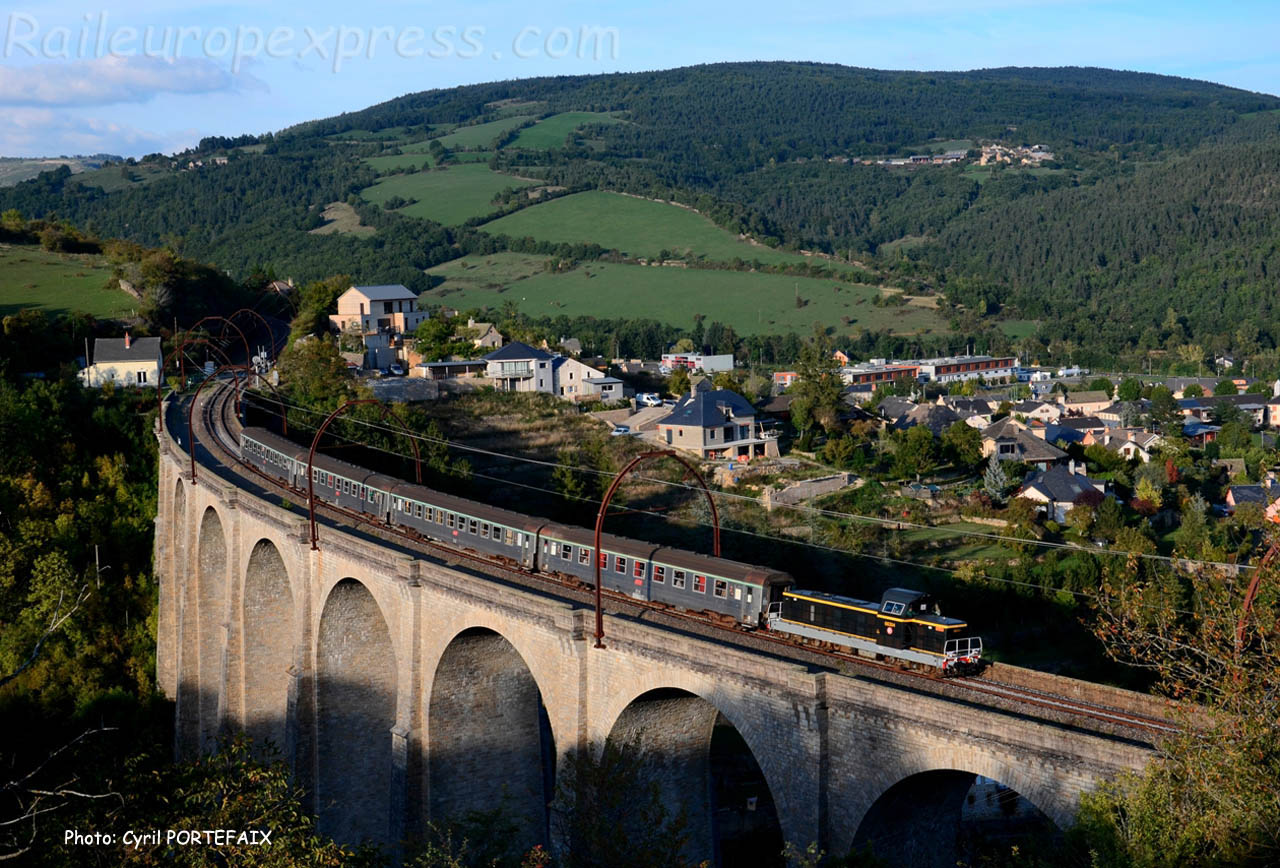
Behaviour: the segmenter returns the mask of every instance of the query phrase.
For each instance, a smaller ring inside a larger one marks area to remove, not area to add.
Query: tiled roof
[[[714,427],[728,423],[732,419],[749,419],[754,417],[756,411],[741,395],[729,390],[695,391],[692,396],[687,396],[677,403],[670,414],[658,421],[658,425],[683,425],[707,428]]]
[[[358,285],[350,288],[359,292],[370,300],[385,300],[416,299],[417,295],[403,285],[395,284],[391,285]]]
[[[520,342],[512,342],[482,357],[488,361],[511,361],[532,359],[537,360],[547,360],[553,358],[552,354]]]
[[[1066,468],[1060,466],[1032,475],[1019,491],[1037,491],[1053,502],[1062,503],[1072,503],[1083,493],[1094,491],[1101,492],[1104,484],[1071,472]]]
[[[94,343],[93,363],[106,363],[130,361],[153,361],[161,355],[161,339],[157,337],[132,338],[130,347],[125,349],[125,339],[97,338]]]

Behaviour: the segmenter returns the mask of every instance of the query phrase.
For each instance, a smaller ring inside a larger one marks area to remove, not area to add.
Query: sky
[[[262,133],[360,108],[414,91],[513,78],[659,69],[720,61],[805,60],[887,69],[960,70],[1004,66],[1095,66],[1185,76],[1273,94],[1280,93],[1280,3],[1268,2],[1067,2],[1063,0],[813,0],[800,4],[738,0],[633,2],[546,0],[535,4],[504,2],[337,2],[326,0],[204,4],[197,0],[125,0],[101,6],[51,0],[24,6],[19,3],[0,9],[0,156],[50,156],[103,153],[137,156],[192,147],[202,136]]]

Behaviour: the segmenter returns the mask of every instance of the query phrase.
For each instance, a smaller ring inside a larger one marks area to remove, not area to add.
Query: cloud
[[[0,66],[0,105],[23,106],[80,106],[146,102],[160,94],[169,93],[189,95],[261,89],[267,87],[260,80],[243,72],[236,76],[213,61],[205,58],[180,58],[171,60],[144,56],[108,56],[97,59],[25,66]]]
[[[168,153],[193,146],[201,134],[194,130],[158,133],[107,120],[74,116],[64,111],[41,108],[17,108],[0,114],[0,154],[11,156],[43,156],[108,153],[137,156],[154,152]]]

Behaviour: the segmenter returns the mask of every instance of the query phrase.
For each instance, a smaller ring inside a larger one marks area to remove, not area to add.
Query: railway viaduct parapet
[[[192,485],[182,449],[162,433],[155,561],[160,580],[157,668],[160,687],[175,701],[178,756],[209,750],[220,732],[242,729],[277,746],[311,799],[322,831],[348,842],[366,838],[392,845],[434,821],[503,804],[530,845],[548,840],[548,800],[568,754],[616,739],[642,748],[662,792],[689,805],[692,856],[715,858],[715,825],[744,805],[726,805],[716,788],[709,755],[717,726],[737,730],[767,787],[750,807],[773,806],[783,838],[801,846],[816,840],[831,853],[847,851],[864,819],[892,809],[893,794],[910,780],[932,781],[931,792],[947,792],[947,775],[982,775],[1014,788],[1059,825],[1070,824],[1080,794],[1108,777],[1145,764],[1150,749],[1134,741],[784,659],[638,618],[607,617],[608,649],[592,648],[591,611],[557,596],[503,583],[445,560],[396,549],[362,534],[324,527],[318,552],[309,547],[305,514],[283,502],[260,497],[209,471]]]

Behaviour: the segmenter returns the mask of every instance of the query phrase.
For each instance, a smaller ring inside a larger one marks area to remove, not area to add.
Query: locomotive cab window
[[[882,612],[889,615],[901,615],[904,611],[905,605],[900,602],[886,601],[882,607]]]

